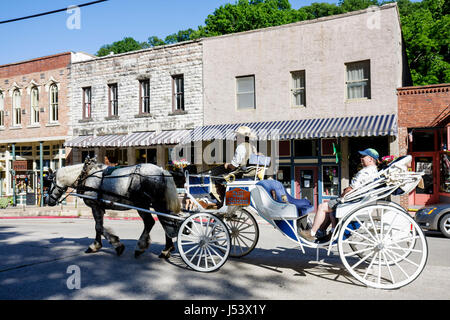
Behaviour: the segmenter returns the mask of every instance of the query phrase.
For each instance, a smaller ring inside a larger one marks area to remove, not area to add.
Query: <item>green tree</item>
[[[117,41],[111,44],[102,46],[97,52],[97,56],[104,56],[110,54],[112,51],[114,54],[137,50],[144,48],[145,46],[144,44],[137,41],[131,37],[125,37],[123,40]]]
[[[165,41],[161,39],[156,36],[152,36],[148,38],[148,45],[149,47],[153,47],[163,45],[165,44]]]
[[[415,10],[411,10],[409,14],[401,17],[402,30],[406,46],[409,64],[414,85],[423,85],[450,82],[449,44],[450,34],[450,15],[443,10],[444,4],[444,0],[424,0],[419,8]]]

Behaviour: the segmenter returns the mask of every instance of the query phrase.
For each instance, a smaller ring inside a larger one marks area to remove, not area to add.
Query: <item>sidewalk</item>
[[[92,218],[92,212],[90,208],[84,205],[78,205],[77,207],[69,205],[51,207],[47,206],[42,207],[36,206],[24,206],[20,205],[15,207],[10,206],[5,209],[0,209],[0,219],[27,218]],[[120,211],[106,210],[105,218],[114,219],[128,219],[132,220],[136,219],[140,219],[138,213],[134,210]]]

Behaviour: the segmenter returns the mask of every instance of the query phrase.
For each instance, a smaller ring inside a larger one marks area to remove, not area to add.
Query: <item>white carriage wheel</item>
[[[361,259],[365,257],[365,254],[364,250],[360,250],[364,248],[364,244],[358,243],[354,243],[350,242],[349,245],[352,250],[356,252],[356,253]],[[385,207],[380,206],[377,210],[390,210],[392,206],[396,207],[401,211],[407,214],[406,210],[398,204],[392,202],[382,201],[377,201],[377,204],[386,205],[390,208],[388,209]],[[379,233],[381,230],[381,219],[374,218],[369,223],[367,227],[373,233],[375,231]],[[383,265],[387,263],[392,265],[399,261],[400,261],[407,257],[411,252],[410,250],[405,250],[403,253],[388,261],[382,261]],[[416,239],[415,228],[411,230],[412,236],[410,241],[406,242],[409,248],[407,249],[414,249]],[[364,263],[369,264],[373,257],[369,257],[364,260]],[[393,226],[391,232],[400,231],[397,227]],[[358,231],[360,234],[364,234],[365,230],[364,228]],[[379,212],[381,213],[377,213],[378,216],[384,216],[383,212]],[[376,230],[371,229],[373,228],[371,224],[373,221],[375,229]],[[367,233],[366,237],[367,236],[371,237]]]
[[[225,224],[217,217],[208,213],[196,213],[183,221],[178,232],[177,246],[181,257],[188,266],[197,271],[204,272],[211,272],[220,268],[226,261],[229,255],[230,249],[230,238],[228,230]]]
[[[250,253],[255,247],[259,238],[259,230],[257,222],[251,213],[245,208],[240,207],[229,214],[225,214],[223,219],[229,230],[231,241],[230,257],[242,257]]]
[[[395,289],[407,285],[418,277],[425,267],[428,254],[427,242],[422,230],[412,218],[405,211],[386,203],[381,204],[377,203],[365,206],[350,214],[343,222],[339,232],[338,243],[339,254],[344,265],[355,278],[368,286],[383,289]],[[358,245],[357,251],[350,245]]]

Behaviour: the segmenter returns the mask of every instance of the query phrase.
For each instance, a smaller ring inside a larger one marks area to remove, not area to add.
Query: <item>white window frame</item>
[[[82,88],[83,99],[82,114],[83,119],[91,119],[92,115],[92,87],[86,87]]]
[[[118,104],[118,84],[116,83],[112,84],[110,84],[108,85],[109,91],[109,107],[108,116],[117,116],[119,115]]]
[[[371,92],[370,69],[370,60],[364,60],[366,61],[361,61],[346,63],[346,100],[352,100],[371,99]],[[350,71],[356,71],[355,74],[360,73],[362,69],[362,76],[356,78],[350,79]],[[350,92],[350,88],[353,88],[352,92]]]
[[[30,95],[30,117],[31,117],[30,121],[32,125],[38,124],[40,120],[39,117],[39,91],[38,87],[34,86],[31,88]]]
[[[236,77],[236,109],[239,110],[252,110],[256,109],[255,85],[255,77],[254,75],[251,75],[247,76],[240,76]],[[245,81],[251,79],[252,81],[252,90],[248,91],[242,89],[241,90],[239,85],[241,81]],[[242,96],[252,96],[252,104],[247,106],[242,106],[240,103],[240,97],[244,97]]]
[[[140,109],[140,114],[149,114],[151,110],[150,109],[150,79],[142,79],[144,80],[140,80],[140,105],[141,111]]]
[[[294,107],[305,107],[306,105],[306,81],[305,70],[298,70],[300,71],[295,71],[291,72],[291,105]],[[300,97],[300,105],[298,102],[298,97]]]
[[[13,92],[12,96],[13,104],[13,109],[12,107],[13,112],[12,123],[13,127],[16,127],[21,126],[21,115],[22,111],[21,106],[21,94],[19,89],[15,89]]]
[[[59,119],[59,90],[57,84],[53,83],[49,88],[49,101],[50,105],[49,110],[49,119],[50,123],[58,123]]]

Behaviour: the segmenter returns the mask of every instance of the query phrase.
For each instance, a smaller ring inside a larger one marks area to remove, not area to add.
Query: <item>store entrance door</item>
[[[299,166],[295,168],[295,192],[296,198],[301,199],[308,199],[314,206],[316,211],[318,203],[318,200],[318,167],[309,167]]]
[[[434,152],[421,152],[419,153],[412,153],[412,167],[415,172],[424,172],[425,174],[423,177],[423,188],[417,187],[414,192],[410,193],[410,203],[414,203],[414,205],[426,205],[430,204],[437,203],[439,199],[439,192],[438,179],[437,174],[439,166],[439,162],[438,153]]]

